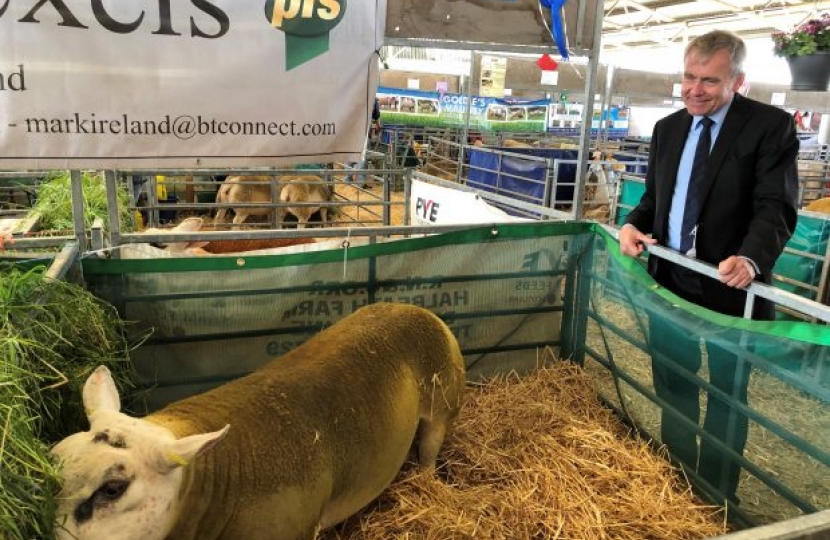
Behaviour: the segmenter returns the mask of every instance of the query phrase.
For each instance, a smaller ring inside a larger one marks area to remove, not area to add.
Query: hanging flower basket
[[[817,51],[811,55],[795,56],[786,57],[792,77],[791,89],[795,91],[827,91],[830,80],[830,52],[824,51]]]
[[[807,20],[789,32],[776,32],[771,35],[774,46],[774,54],[785,58],[789,65],[792,76],[791,90],[799,91],[827,91],[830,74],[830,14],[824,13],[821,17]]]

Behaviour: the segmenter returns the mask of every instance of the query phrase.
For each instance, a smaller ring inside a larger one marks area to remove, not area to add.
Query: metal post
[[[116,172],[108,169],[105,173],[105,180],[107,200],[108,228],[111,246],[119,246],[121,234],[120,227],[120,221],[118,204]],[[131,187],[132,182],[128,182]]]
[[[561,356],[570,360],[580,365],[584,365],[586,335],[591,282],[590,271],[593,265],[593,245],[596,235],[575,235],[568,245],[568,258],[565,289],[563,305],[571,308],[563,310],[561,333]]]
[[[576,218],[581,218],[583,214],[583,202],[585,191],[584,181],[587,160],[590,150],[590,144],[591,124],[593,113],[594,94],[593,90],[596,84],[598,60],[601,48],[602,16],[595,17],[594,39],[593,46],[589,60],[585,82],[585,90],[586,98],[582,114],[582,122],[576,174],[576,185],[574,191],[573,211]],[[598,0],[596,9],[598,14],[604,13],[604,0]]]
[[[409,210],[411,206],[411,193],[412,189],[411,182],[413,173],[410,170],[404,180],[404,225],[408,227],[411,223]],[[384,192],[384,199],[388,201],[389,200],[388,187],[388,182]]]
[[[456,177],[456,181],[460,183],[463,176],[464,147],[469,139],[469,128],[472,104],[472,80],[475,69],[475,50],[470,50],[470,67],[466,82],[466,99],[465,120],[461,140],[457,142],[460,144]]]
[[[77,240],[78,249],[82,253],[87,250],[87,246],[84,217],[84,207],[83,188],[81,171],[77,170],[70,171],[71,189],[71,197],[73,212],[73,217],[74,233]]]

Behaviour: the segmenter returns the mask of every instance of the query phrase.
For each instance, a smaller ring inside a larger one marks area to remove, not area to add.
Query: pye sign
[[[439,204],[433,200],[429,200],[419,197],[418,196],[416,203],[416,212],[419,216],[432,222],[436,222],[438,216]]]

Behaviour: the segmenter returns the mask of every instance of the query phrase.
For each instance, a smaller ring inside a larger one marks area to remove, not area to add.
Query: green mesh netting
[[[811,300],[819,300],[822,272],[825,265],[830,234],[830,216],[821,217],[800,212],[793,236],[787,244],[785,251],[778,260],[773,270],[775,286]],[[637,179],[623,178],[620,184],[620,193],[619,204],[615,222],[617,226],[621,226],[630,210],[638,204],[645,190],[644,181]],[[794,315],[783,310],[778,310],[777,318],[788,320],[798,319]]]
[[[830,216],[824,218],[807,215],[802,213],[799,217],[793,236],[787,244],[787,248],[775,265],[774,272],[780,277],[776,281],[776,286],[802,296],[812,299],[816,299],[816,291],[819,286],[830,233]]]
[[[92,291],[115,304],[124,318],[136,322],[136,332],[152,326],[154,336],[134,353],[134,362],[150,387],[145,403],[150,409],[241,375],[295,347],[314,332],[372,301],[408,302],[430,308],[447,321],[461,342],[471,380],[507,370],[533,370],[544,346],[585,366],[606,401],[659,443],[667,429],[684,428],[693,443],[675,450],[674,457],[685,466],[692,482],[714,500],[722,500],[728,486],[697,473],[695,434],[719,455],[741,466],[736,513],[748,522],[774,522],[806,512],[830,508],[830,361],[827,357],[830,331],[826,326],[788,321],[756,322],[719,315],[687,303],[655,285],[639,262],[619,255],[617,242],[598,226],[584,223],[536,223],[474,228],[467,231],[332,250],[290,255],[149,260],[86,260],[83,269]],[[656,366],[691,384],[704,412],[723,409],[727,431],[715,440],[702,419],[694,422],[674,411],[675,407],[654,395],[652,353]],[[722,357],[730,357],[738,376],[749,377],[747,400],[719,381]],[[697,373],[676,369],[676,360],[698,350],[703,360]],[[740,436],[741,417],[748,418],[747,446],[741,456],[729,450]]]

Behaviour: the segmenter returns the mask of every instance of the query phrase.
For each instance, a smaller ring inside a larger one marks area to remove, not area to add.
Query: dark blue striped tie
[[[696,148],[687,193],[682,225],[680,251],[684,253],[688,252],[694,244],[695,227],[700,214],[702,198],[701,189],[706,172],[711,144],[711,127],[714,122],[708,117],[704,116],[700,121],[702,128]]]

